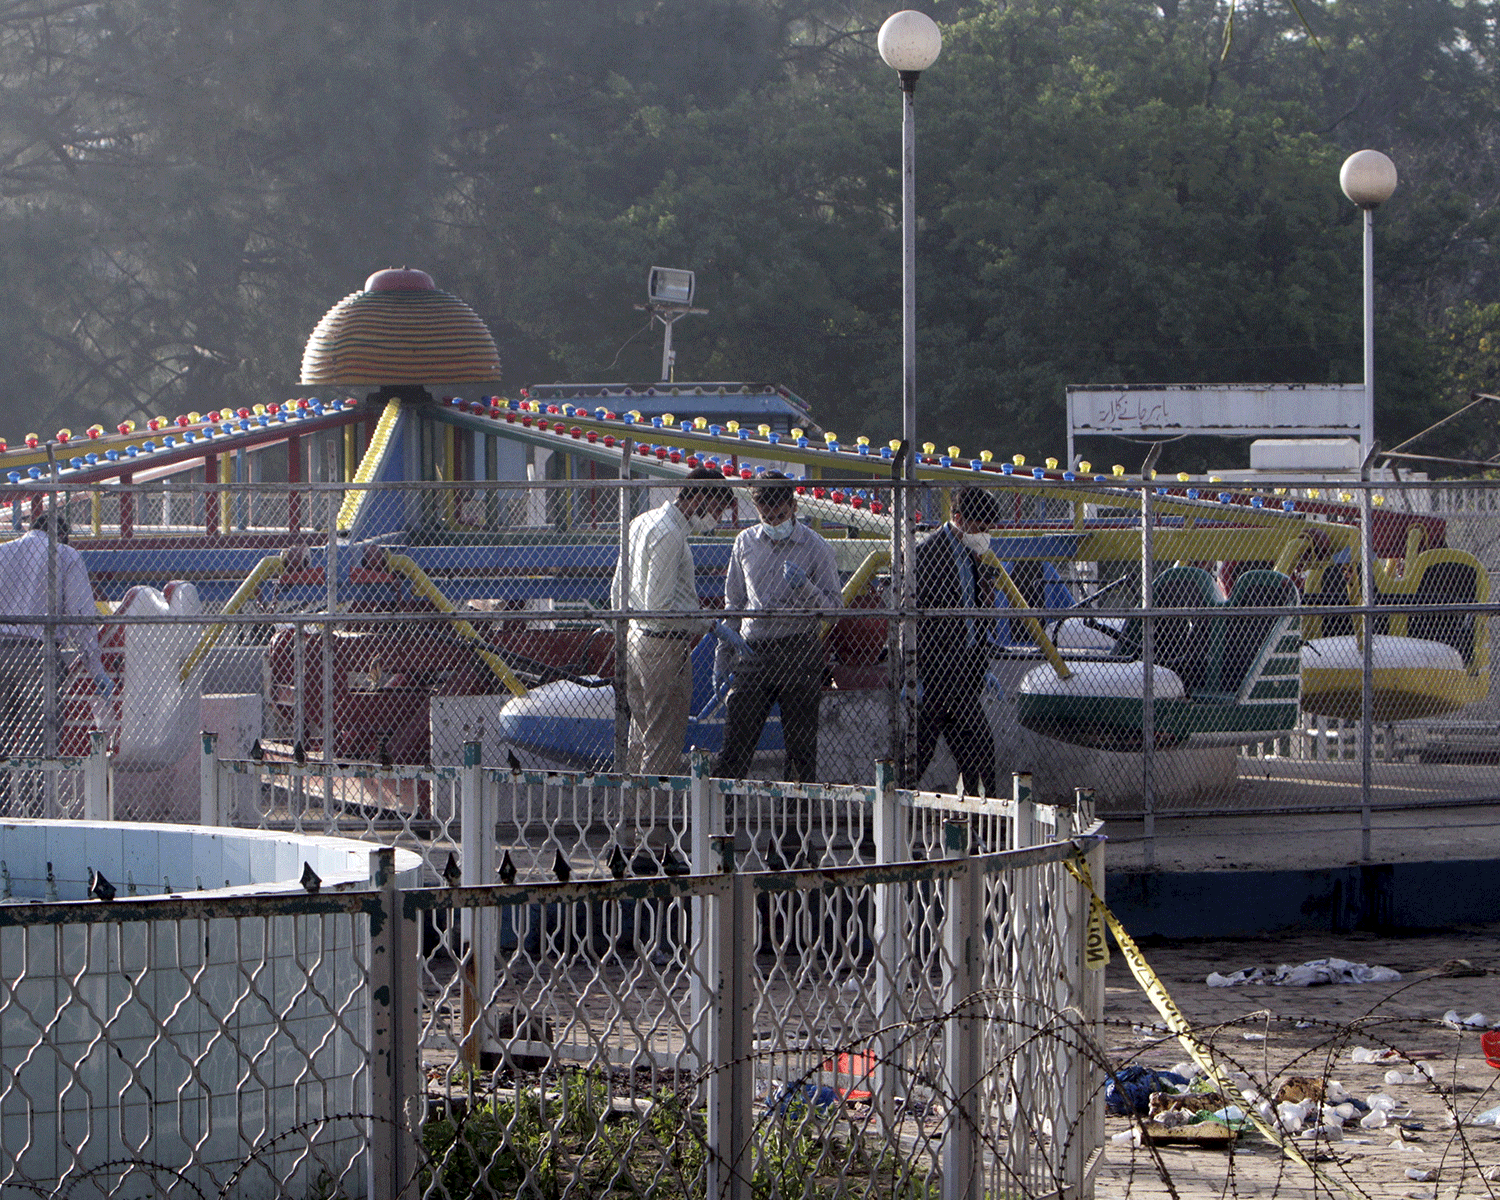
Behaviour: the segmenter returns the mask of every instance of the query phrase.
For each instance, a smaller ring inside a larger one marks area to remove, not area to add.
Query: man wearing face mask
[[[921,693],[917,707],[916,759],[909,786],[916,787],[930,763],[939,736],[945,736],[968,793],[996,796],[995,750],[993,736],[979,700],[987,666],[987,623],[974,618],[953,617],[923,620],[917,630],[917,654]],[[919,541],[914,561],[919,609],[988,608],[993,602],[992,582],[978,558],[991,548],[988,530],[1000,522],[999,504],[992,494],[976,487],[962,487],[953,492],[951,521]]]
[[[733,667],[733,683],[726,702],[724,748],[712,768],[715,777],[744,778],[773,703],[779,705],[786,750],[783,780],[809,783],[816,779],[818,721],[825,666],[818,617],[794,614],[798,610],[842,608],[842,595],[833,551],[824,538],[796,520],[796,484],[779,471],[767,471],[750,491],[761,521],[737,535],[726,576],[726,610],[754,610],[757,615],[726,622],[739,628],[749,650]],[[715,675],[728,675],[733,652],[727,643],[719,644]]]
[[[690,655],[693,646],[713,623],[701,615],[689,535],[709,533],[732,502],[732,494],[720,471],[699,466],[690,472],[676,499],[632,519],[629,532],[630,584],[627,606],[618,567],[610,590],[613,607],[641,611],[678,610],[694,614],[693,618],[652,617],[632,620],[627,645],[627,695],[631,716],[625,769],[631,773],[653,775],[680,774],[693,683]]]

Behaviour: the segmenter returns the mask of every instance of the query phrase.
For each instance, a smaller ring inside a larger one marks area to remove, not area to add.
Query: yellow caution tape
[[[1238,1092],[1222,1074],[1209,1049],[1200,1042],[1191,1026],[1143,955],[1141,950],[1095,890],[1087,862],[1078,857],[1064,862],[1065,867],[1088,891],[1091,897],[1086,964],[1093,969],[1100,969],[1108,959],[1107,946],[1100,955],[1093,948],[1095,914],[1108,928],[1137,981],[1189,1056],[1205,1073],[1216,1089],[1228,1099]],[[1247,1102],[1245,1110],[1247,1119],[1288,1158],[1304,1167],[1327,1186],[1338,1189],[1355,1200],[1366,1199],[1349,1185],[1323,1172],[1294,1144],[1285,1138],[1283,1132],[1266,1120]]]

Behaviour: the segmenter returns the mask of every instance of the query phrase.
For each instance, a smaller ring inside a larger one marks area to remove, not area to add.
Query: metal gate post
[[[754,1071],[749,1056],[751,1041],[751,988],[749,974],[755,909],[748,876],[735,870],[733,844],[730,835],[716,835],[713,840],[728,887],[707,897],[710,924],[705,929],[714,966],[710,981],[714,992],[708,1011],[707,1115],[708,1121],[707,1200],[749,1200],[753,1166],[750,1134],[754,1118]]]
[[[200,825],[218,828],[226,824],[221,801],[217,749],[217,732],[202,731],[202,751],[200,761]]]
[[[110,765],[106,747],[106,733],[99,730],[92,730],[90,734],[90,750],[84,773],[84,817],[88,820],[107,821],[113,819],[110,783]]]
[[[489,803],[485,772],[481,764],[482,742],[472,741],[464,743],[464,768],[459,777],[460,798],[461,882],[465,887],[492,885],[497,877],[494,804]],[[487,905],[479,909],[465,909],[462,914],[462,937],[469,947],[469,966],[463,985],[464,1059],[477,1066],[482,1051],[489,1047],[483,1015],[494,991],[499,911]]]
[[[370,918],[368,1008],[369,1086],[368,1109],[370,1113],[368,1194],[372,1200],[404,1200],[417,1195],[419,1161],[417,1141],[425,1103],[420,1074],[415,954],[420,941],[415,921],[402,912],[401,894],[396,884],[395,850],[386,846],[370,853],[370,885],[378,892],[377,909]]]
[[[948,963],[944,993],[944,1008],[946,1012],[944,1092],[949,1111],[949,1126],[944,1144],[942,1184],[942,1200],[981,1200],[983,1194],[982,1143],[980,1135],[981,1017],[975,992],[980,970],[983,932],[982,907],[980,900],[981,875],[970,853],[970,831],[966,821],[947,821],[944,826],[944,857],[968,860],[962,872],[948,883],[944,931]]]
[[[689,945],[694,968],[691,973],[690,1000],[694,1034],[690,1055],[698,1071],[713,1062],[712,1033],[701,1024],[708,1018],[710,994],[716,968],[713,952],[709,908],[702,897],[694,895],[689,902],[691,929]],[[713,874],[721,868],[715,856],[714,837],[724,830],[723,807],[712,804],[714,790],[710,785],[711,756],[705,751],[694,749],[690,755],[689,811],[691,870],[694,875]]]
[[[877,1030],[876,1060],[872,1076],[873,1104],[881,1130],[889,1130],[894,1119],[894,1097],[905,1087],[897,1057],[900,1038],[900,977],[902,913],[902,885],[891,882],[877,888],[874,940],[876,948],[875,1002]],[[876,763],[876,791],[873,822],[876,862],[881,865],[904,860],[908,855],[904,854],[895,761],[885,760]]]

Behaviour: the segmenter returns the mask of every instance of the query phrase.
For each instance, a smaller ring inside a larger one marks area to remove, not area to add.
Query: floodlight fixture
[[[648,303],[653,306],[691,306],[695,290],[695,273],[690,270],[652,266],[648,278]]]

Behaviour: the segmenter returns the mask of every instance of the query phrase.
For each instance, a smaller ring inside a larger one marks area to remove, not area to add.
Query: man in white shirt
[[[660,775],[680,774],[693,682],[690,655],[694,644],[712,627],[712,620],[696,614],[690,618],[655,616],[631,621],[627,645],[627,695],[631,717],[625,771],[635,774]],[[721,472],[702,466],[691,471],[676,499],[632,519],[629,534],[629,596],[623,594],[618,566],[611,589],[611,604],[617,609],[662,613],[668,611],[700,613],[693,557],[688,542],[688,533],[705,534],[717,524],[733,498]]]
[[[817,744],[819,712],[825,672],[824,648],[816,617],[805,610],[840,608],[844,605],[834,552],[823,537],[796,519],[797,500],[795,483],[779,471],[766,471],[750,492],[762,522],[742,531],[736,538],[724,584],[726,610],[753,610],[754,615],[725,622],[738,628],[750,652],[733,667],[734,681],[727,699],[723,749],[712,769],[716,777],[744,779],[773,703],[779,707],[786,751],[782,780],[813,783],[817,777]],[[729,674],[729,649],[720,644],[718,674]]]
[[[30,533],[0,545],[0,709],[0,755],[9,758],[42,756],[48,749],[44,735],[46,626],[40,623],[8,623],[12,618],[54,615],[99,619],[93,592],[81,554],[69,545],[70,529],[65,517],[58,517],[56,533],[55,607],[49,604],[49,512],[35,517]],[[96,624],[55,626],[55,651],[66,643],[81,655],[101,695],[110,696],[115,688],[101,661]],[[60,662],[54,677],[60,692],[65,672]]]

